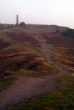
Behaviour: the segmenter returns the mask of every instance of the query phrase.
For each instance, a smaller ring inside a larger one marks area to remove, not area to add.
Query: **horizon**
[[[13,0],[14,1],[8,0],[1,0],[0,5],[0,11],[1,15],[0,19],[0,23],[5,24],[16,24],[16,16],[18,13],[19,19],[19,23],[23,21],[24,22],[26,23],[24,24],[29,24],[44,25],[55,25],[59,26],[68,27],[74,29],[74,27],[73,23],[74,17],[73,12],[74,14],[74,10],[73,3],[74,5],[74,0],[61,0],[63,1],[55,0],[36,0],[38,1],[34,0],[15,0],[17,1]]]
[[[27,25],[38,25],[42,26],[40,25],[47,26],[52,26],[65,27],[70,28],[70,27],[58,25],[56,24],[28,24],[24,23]],[[12,24],[13,23],[2,23],[0,24],[7,25],[16,25],[16,23]],[[72,27],[71,29],[73,29]],[[19,24],[20,24],[20,23],[19,22]]]

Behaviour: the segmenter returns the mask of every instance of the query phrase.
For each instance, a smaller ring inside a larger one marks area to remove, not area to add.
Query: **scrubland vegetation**
[[[33,27],[21,28],[15,28],[4,30],[0,30],[0,92],[1,92],[6,89],[15,82],[15,80],[22,76],[26,77],[43,77],[47,75],[51,75],[55,76],[55,74],[59,74],[61,71],[61,75],[63,71],[65,72],[69,71],[71,73],[70,74],[61,78],[57,78],[57,79],[52,78],[53,81],[53,79],[59,82],[59,87],[54,90],[56,91],[53,91],[47,94],[39,99],[35,98],[30,100],[29,103],[25,104],[26,103],[21,104],[17,104],[17,106],[9,107],[6,109],[11,110],[56,110],[73,110],[74,108],[74,94],[73,96],[74,88],[74,39],[73,34],[74,36],[74,30],[69,29],[65,29],[64,32],[62,32],[63,28],[57,28],[59,29],[58,31],[60,32],[56,32],[56,26],[51,28],[48,27],[48,28],[42,26],[42,28],[37,26],[37,29]],[[42,37],[43,41],[39,40],[42,39],[39,37]],[[50,31],[55,29],[55,31]],[[45,46],[47,47],[43,47],[43,46]],[[62,69],[59,68],[61,67]],[[43,32],[42,30],[43,28]],[[41,50],[42,48],[42,52]],[[44,48],[44,52],[43,50]],[[46,51],[47,49],[47,53]]]
[[[53,44],[53,46],[57,48],[54,48],[54,51],[55,51],[53,57],[52,55],[53,59],[54,60],[55,60],[57,64],[61,65],[62,66],[66,69],[71,70],[69,71],[74,71],[74,39],[73,38],[69,38],[55,33],[50,33],[50,37],[48,33],[47,32],[46,37],[44,34],[43,38],[45,38],[47,43],[52,44]]]

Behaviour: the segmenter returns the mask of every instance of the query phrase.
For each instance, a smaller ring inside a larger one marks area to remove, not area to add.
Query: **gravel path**
[[[69,74],[68,73],[68,72],[62,68],[56,65],[55,65],[60,72],[61,73],[47,76],[34,78],[32,77],[21,77],[17,79],[13,85],[12,85],[7,89],[0,93],[0,110],[5,110],[5,107],[9,105],[13,105],[17,104],[21,102],[24,102],[30,99],[31,98],[36,97],[40,97],[40,96],[45,94],[56,89],[58,87],[59,83],[60,82],[58,82],[54,79],[62,76],[65,75]],[[51,48],[49,44],[48,45],[42,37],[36,37],[35,35],[35,38],[41,42],[41,50],[46,59],[47,59],[48,63],[51,63],[49,62],[54,63],[51,60],[51,52],[49,48],[49,47]]]

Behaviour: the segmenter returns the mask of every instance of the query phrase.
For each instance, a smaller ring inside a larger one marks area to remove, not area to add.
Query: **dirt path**
[[[34,78],[30,77],[31,78],[27,77],[21,77],[16,80],[16,82],[7,89],[0,93],[0,110],[4,109],[2,110],[4,110],[6,106],[11,105],[17,104],[24,101],[24,102],[30,99],[31,98],[36,97],[40,97],[40,96],[45,94],[51,91],[56,89],[57,88],[59,83],[54,79],[62,76],[68,74],[68,72],[62,68],[58,67],[60,66],[55,65],[60,71],[60,73],[58,74],[56,74],[48,76]],[[48,63],[54,63],[51,60],[51,56],[52,52],[51,54],[50,47],[52,50],[52,46],[46,43],[44,39],[41,37],[37,37],[35,36],[36,39],[41,42],[41,50],[46,59],[47,59]]]
[[[42,36],[35,36],[36,40],[38,40],[41,44],[41,46],[40,50],[42,53],[42,54],[46,59],[49,64],[53,64],[61,73],[62,70],[62,74],[64,72],[68,72],[61,67],[54,63],[51,58],[53,53],[53,44],[50,44],[46,43],[46,42],[45,38],[44,40]]]
[[[6,106],[10,105],[14,105],[24,101],[24,102],[34,97],[40,97],[40,96],[45,94],[56,89],[58,87],[59,83],[59,82],[56,81],[55,78],[68,74],[65,72],[65,73],[61,73],[57,75],[58,74],[42,77],[34,78],[30,77],[32,78],[26,77],[21,77],[18,79],[17,79],[15,83],[7,89],[0,93],[0,110],[4,110]]]

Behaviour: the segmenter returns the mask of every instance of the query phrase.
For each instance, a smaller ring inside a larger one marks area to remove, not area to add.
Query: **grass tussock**
[[[45,61],[45,59],[39,54],[33,50],[26,50],[28,49],[22,50],[24,49],[20,50],[15,49],[9,50],[10,49],[6,50],[3,52],[2,53],[0,56],[0,63],[1,61],[0,66],[1,66],[0,70],[1,72],[0,77],[4,78],[5,77],[10,77],[11,74],[12,76],[11,72],[13,72],[13,74],[17,73],[18,71],[19,75],[22,71],[25,75],[25,71],[27,74],[29,71],[29,75],[31,73],[35,73],[35,74],[39,73],[43,75],[43,73],[46,73],[53,74],[57,72],[57,70]]]

